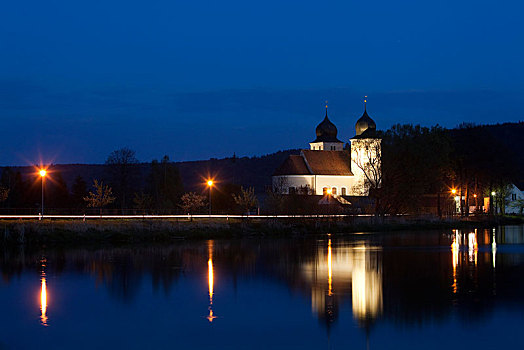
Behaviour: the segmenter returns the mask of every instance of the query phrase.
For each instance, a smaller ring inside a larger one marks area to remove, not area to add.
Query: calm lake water
[[[341,237],[328,235],[289,239],[255,239],[188,241],[142,247],[26,250],[22,248],[1,250],[0,263],[2,278],[0,282],[0,349],[336,349],[436,349],[473,348],[477,349],[524,348],[524,226],[506,226],[495,229],[364,234]]]

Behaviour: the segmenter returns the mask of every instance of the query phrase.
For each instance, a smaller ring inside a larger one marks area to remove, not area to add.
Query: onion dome
[[[319,142],[341,142],[337,137],[338,131],[335,125],[329,120],[327,112],[327,107],[326,109],[326,114],[324,119],[316,128],[316,139],[312,143]]]
[[[356,136],[360,136],[361,135],[367,130],[369,130],[368,133],[374,133],[376,130],[376,123],[371,119],[367,113],[367,112],[366,108],[363,114],[358,120],[355,127],[356,129]]]

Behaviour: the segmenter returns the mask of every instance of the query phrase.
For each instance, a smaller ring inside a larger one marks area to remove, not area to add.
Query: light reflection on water
[[[491,229],[453,230],[378,234],[341,237],[333,235],[309,238],[283,239],[252,239],[189,241],[171,245],[157,245],[144,247],[56,250],[4,249],[0,262],[3,279],[0,283],[0,298],[7,302],[0,318],[0,349],[4,344],[16,348],[34,348],[46,338],[52,348],[78,348],[107,347],[95,338],[77,345],[75,326],[81,327],[83,333],[108,329],[103,338],[114,342],[112,346],[132,348],[181,346],[195,348],[212,346],[216,348],[246,347],[319,348],[329,341],[329,347],[416,347],[406,344],[405,337],[417,339],[417,346],[427,345],[432,330],[449,333],[451,329],[462,329],[455,338],[451,333],[448,338],[460,344],[465,334],[523,326],[524,296],[524,225]],[[39,321],[18,316],[31,313],[30,308],[11,302],[34,284],[35,279],[40,282]],[[50,308],[47,286],[51,275],[53,302]],[[131,332],[127,327],[129,320],[141,330]],[[84,321],[75,310],[79,308],[91,322]],[[207,313],[203,316],[202,307],[207,304]],[[502,346],[503,339],[497,339],[497,346]]]
[[[382,270],[379,252],[380,248],[356,242],[332,246],[332,239],[328,239],[327,248],[320,244],[314,261],[305,263],[301,267],[304,278],[311,287],[311,297],[312,311],[330,322],[335,321],[337,311],[335,306],[340,304],[340,300],[349,296],[352,300],[353,317],[359,321],[372,320],[381,314],[382,308]]]
[[[41,314],[40,318],[42,326],[48,326],[47,307],[47,288],[45,271],[46,261],[47,260],[43,259],[41,261],[41,266],[42,270],[41,275],[41,279],[40,302],[40,308]]]
[[[46,278],[43,276],[41,279],[41,283],[40,302],[41,306],[40,307],[41,311],[41,315],[40,317],[42,326],[47,326],[47,320],[48,322],[47,313],[47,295]]]
[[[214,280],[213,257],[213,241],[211,240],[209,241],[208,242],[208,256],[209,254],[208,263],[208,282],[209,304],[208,309],[209,313],[207,317],[207,318],[209,322],[214,322],[212,321],[218,317],[213,314],[213,302]]]

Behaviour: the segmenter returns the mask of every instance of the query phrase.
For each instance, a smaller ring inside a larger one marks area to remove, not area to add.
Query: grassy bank
[[[524,219],[520,217],[473,218],[465,219],[456,218],[450,219],[402,217],[398,218],[349,217],[341,219],[271,219],[262,220],[254,218],[243,220],[222,220],[212,219],[195,221],[171,220],[95,220],[91,221],[67,220],[52,220],[0,221],[1,244],[49,244],[115,243],[166,242],[178,239],[194,239],[227,238],[251,236],[295,236],[330,233],[335,234],[346,234],[368,232],[408,230],[424,230],[448,228],[489,227],[504,224],[523,224]]]

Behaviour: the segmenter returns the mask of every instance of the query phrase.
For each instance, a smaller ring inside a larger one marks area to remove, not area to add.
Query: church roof
[[[358,120],[355,126],[356,130],[356,136],[359,136],[366,131],[370,130],[376,130],[376,124],[372,118],[368,116],[367,109],[365,109],[363,114]]]
[[[373,129],[369,128],[365,130],[360,134],[355,135],[352,139],[367,139],[380,138],[378,134],[377,133],[376,129]]]
[[[303,150],[300,155],[290,155],[274,173],[273,176],[288,175],[324,175],[347,176],[353,176],[350,164],[351,161],[350,152],[346,150],[342,151],[325,151]]]
[[[284,175],[311,175],[311,174],[306,165],[304,158],[300,155],[290,155],[274,172],[273,176]]]
[[[324,120],[316,127],[316,139],[311,143],[322,142],[337,142],[341,143],[342,141],[338,140],[337,135],[338,131],[335,125],[329,120],[327,112],[327,107],[326,112]]]
[[[328,175],[349,176],[353,176],[351,169],[351,157],[349,151],[346,150],[342,151],[326,151],[304,150],[301,153],[304,158],[306,163],[312,174],[317,175]]]

